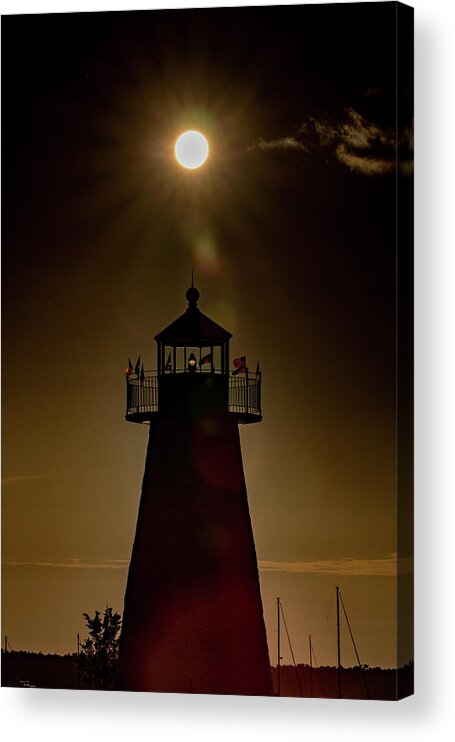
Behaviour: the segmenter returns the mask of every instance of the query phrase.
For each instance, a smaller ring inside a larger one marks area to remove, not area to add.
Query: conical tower
[[[271,676],[259,584],[258,569],[247,499],[238,427],[238,423],[251,423],[261,421],[261,374],[248,372],[244,358],[235,359],[236,370],[229,372],[229,342],[232,335],[201,312],[198,307],[199,292],[192,286],[187,292],[188,307],[183,314],[155,337],[157,344],[157,372],[127,372],[127,421],[151,424],[140,505],[125,598],[119,662],[119,689],[141,691],[259,695],[271,695]]]

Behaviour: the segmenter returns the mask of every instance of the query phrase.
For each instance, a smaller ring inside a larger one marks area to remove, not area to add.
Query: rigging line
[[[298,669],[296,664],[293,650],[285,618],[282,604],[280,601],[280,606],[284,624],[288,641],[293,662],[296,673],[297,678],[300,691],[302,697],[304,697],[303,691],[299,674]]]
[[[340,598],[343,610],[347,623],[348,628],[355,652],[360,671],[361,671],[362,678],[365,689],[367,695],[367,699],[370,700],[370,696],[368,687],[366,681],[365,673],[361,664],[359,656],[353,635],[350,624],[347,614],[343,599],[340,590]]]
[[[329,620],[331,616],[333,609],[333,602],[334,601],[330,600],[328,609],[327,613],[325,617],[325,622],[321,638],[321,647],[326,648],[328,643],[329,631],[330,635],[332,641],[332,632],[331,634],[332,625]],[[331,645],[330,649],[331,651],[332,647]]]
[[[274,623],[274,606],[268,609],[268,612],[264,610],[264,616],[266,628],[267,633],[274,637],[276,634],[276,629]]]

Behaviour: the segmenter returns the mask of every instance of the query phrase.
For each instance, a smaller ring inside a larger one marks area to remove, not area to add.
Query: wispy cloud
[[[396,142],[395,132],[382,128],[367,120],[359,113],[352,108],[346,109],[347,121],[341,123],[339,127],[342,140],[348,145],[357,149],[368,149],[377,146],[390,147],[394,147]]]
[[[87,562],[76,560],[65,560],[60,562],[46,561],[19,561],[6,559],[2,561],[4,566],[25,567],[30,567],[76,569],[126,570],[129,565],[129,560],[107,560],[96,562]]]
[[[261,138],[258,139],[252,144],[248,148],[249,151],[258,150],[264,151],[277,150],[300,150],[304,151],[306,148],[304,144],[293,136],[284,137],[268,140]]]
[[[334,122],[325,115],[321,114],[315,117],[310,117],[309,122],[317,136],[320,146],[324,147],[333,146],[337,160],[351,170],[369,176],[378,176],[396,171],[397,166],[404,175],[411,175],[413,171],[413,128],[411,123],[399,137],[394,130],[379,125],[369,120],[352,108],[345,108],[345,116],[343,120]]]
[[[351,576],[379,576],[392,577],[413,572],[413,558],[399,558],[392,555],[386,558],[372,559],[345,558],[341,559],[291,562],[267,560],[259,560],[258,564],[260,572],[274,572],[324,574]],[[99,570],[127,570],[130,561],[126,559],[109,559],[91,562],[75,559],[59,561],[23,561],[6,559],[2,562],[4,566],[66,569]]]
[[[352,171],[356,171],[366,175],[381,175],[394,171],[396,167],[396,159],[371,157],[357,154],[350,150],[343,144],[339,144],[336,149],[336,155],[340,163],[347,165]]]
[[[57,479],[57,477],[52,475],[38,474],[34,474],[30,475],[19,475],[2,478],[1,482],[4,485],[21,482],[40,480],[48,480]]]
[[[413,172],[413,125],[412,121],[398,136],[394,128],[389,128],[371,120],[352,107],[347,107],[338,121],[321,111],[307,118],[300,126],[295,134],[273,139],[259,138],[248,147],[248,151],[302,151],[307,153],[331,150],[336,160],[351,170],[365,176],[382,176],[396,171],[397,167],[403,175],[410,176]],[[383,92],[381,88],[370,88],[365,91],[365,97],[380,97]]]
[[[286,562],[259,560],[259,571],[266,572],[308,573],[317,574],[326,574],[352,576],[386,576],[395,577],[399,574],[413,573],[413,558],[398,558],[394,556],[380,559],[361,559],[349,558],[333,560],[304,561],[300,562]]]
[[[366,97],[370,97],[372,96],[377,97],[381,96],[384,92],[383,88],[379,87],[368,87],[365,91],[364,93]]]

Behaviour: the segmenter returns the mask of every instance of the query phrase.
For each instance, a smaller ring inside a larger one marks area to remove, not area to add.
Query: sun
[[[206,162],[209,152],[209,147],[208,142],[204,135],[197,131],[193,130],[188,130],[181,134],[178,138],[175,145],[175,155],[178,162],[184,168],[193,170],[199,168]]]

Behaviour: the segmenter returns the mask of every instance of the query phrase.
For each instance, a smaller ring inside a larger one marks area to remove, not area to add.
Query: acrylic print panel
[[[412,585],[412,384],[413,12],[407,5],[383,3],[8,16],[3,18],[4,89],[3,330],[3,685],[276,696],[396,699],[413,693]]]

